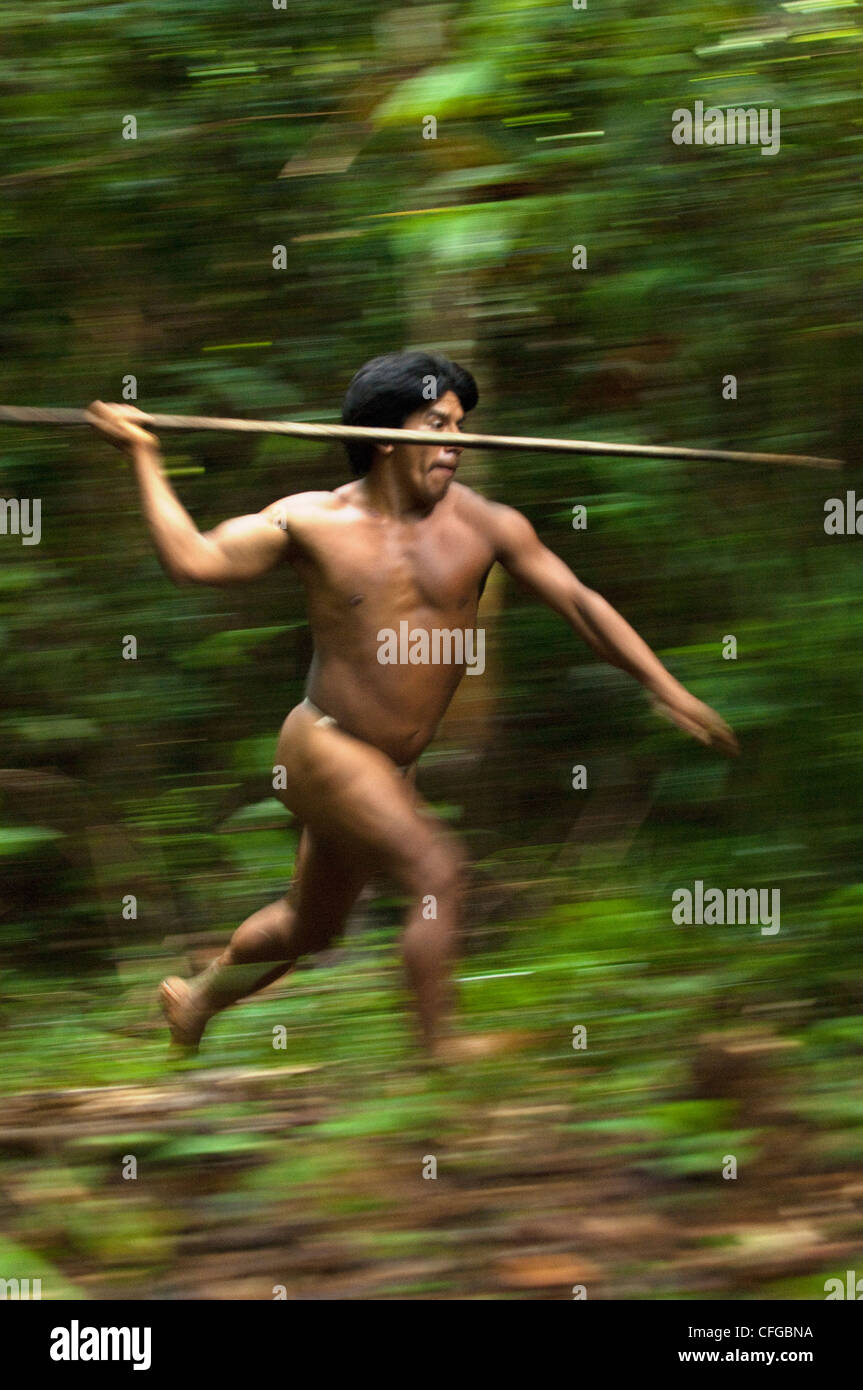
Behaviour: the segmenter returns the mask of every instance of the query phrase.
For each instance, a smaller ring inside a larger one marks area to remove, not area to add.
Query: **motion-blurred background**
[[[861,537],[825,535],[824,504],[859,478],[861,407],[861,16],[844,0],[638,3],[634,0],[469,0],[461,5],[347,1],[41,3],[0,3],[0,401],[81,407],[95,397],[165,412],[334,420],[352,371],[378,351],[434,345],[472,369],[482,389],[475,430],[839,455],[853,465],[843,476],[810,470],[531,455],[474,455],[462,478],[527,513],[548,545],[623,612],[679,678],[735,726],[744,751],[732,766],[653,720],[639,687],[583,649],[559,619],[495,579],[483,609],[493,655],[485,677],[469,680],[420,770],[420,787],[464,837],[472,862],[460,1001],[465,1027],[521,1030],[520,1052],[438,1078],[418,1069],[395,946],[400,905],[384,886],[362,904],[343,947],[214,1023],[197,1068],[171,1070],[153,992],[163,973],[201,967],[244,916],[285,890],[296,839],[270,785],[276,730],[301,693],[311,648],[298,586],[289,574],[237,591],[173,589],[155,562],[126,466],[87,430],[1,430],[2,497],[41,499],[41,544],[1,535],[0,1080],[0,1277],[42,1278],[42,1297],[570,1298],[576,1284],[591,1298],[824,1297],[824,1281],[863,1260],[860,767]],[[350,476],[341,452],[283,439],[163,435],[171,480],[202,529],[294,491],[338,485]],[[672,111],[700,101],[780,110],[781,152],[672,144]],[[781,930],[673,925],[671,893],[699,879],[708,886],[781,889]]]

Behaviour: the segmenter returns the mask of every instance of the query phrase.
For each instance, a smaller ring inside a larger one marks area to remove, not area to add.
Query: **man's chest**
[[[445,613],[474,612],[483,583],[494,557],[488,542],[478,533],[459,521],[444,525],[406,526],[362,524],[334,529],[329,535],[313,537],[305,548],[301,565],[307,585],[318,597],[338,606],[359,607],[379,613],[398,611],[407,613],[423,607]]]

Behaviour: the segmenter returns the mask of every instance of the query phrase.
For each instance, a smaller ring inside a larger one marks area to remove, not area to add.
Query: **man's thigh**
[[[404,882],[415,864],[437,853],[449,843],[449,835],[418,798],[412,779],[403,777],[389,758],[376,749],[335,728],[310,727],[294,712],[284,728],[277,756],[286,769],[287,786],[282,798],[305,826],[315,850],[309,870],[309,885],[323,882],[338,864],[342,874],[366,878],[381,870]]]

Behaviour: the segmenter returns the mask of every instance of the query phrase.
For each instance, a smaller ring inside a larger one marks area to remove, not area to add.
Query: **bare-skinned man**
[[[601,658],[630,673],[645,686],[658,709],[688,733],[730,755],[738,751],[733,733],[716,713],[685,690],[623,618],[541,543],[527,518],[455,481],[461,452],[457,447],[350,441],[347,446],[356,479],[336,489],[295,494],[201,534],[163,474],[158,440],[137,422],[134,408],[95,402],[88,408],[92,424],[133,459],[145,518],[163,567],[174,582],[217,585],[254,580],[287,561],[305,585],[314,650],[305,700],[288,714],[278,740],[275,763],[285,771],[281,799],[303,827],[293,885],[288,894],[239,925],[224,954],[190,983],[173,976],[161,985],[162,1002],[174,1042],[195,1048],[209,1019],[222,1008],[285,974],[301,956],[331,947],[367,881],[380,871],[389,875],[411,900],[401,944],[424,1049],[443,1060],[482,1052],[482,1042],[452,1033],[451,968],[457,945],[462,857],[456,841],[420,800],[413,784],[415,763],[432,738],[465,672],[465,662],[382,660],[383,631],[475,633],[479,598],[495,562],[566,620]],[[343,420],[348,424],[456,432],[478,398],[471,374],[437,354],[406,352],[375,358],[356,373],[344,401]]]

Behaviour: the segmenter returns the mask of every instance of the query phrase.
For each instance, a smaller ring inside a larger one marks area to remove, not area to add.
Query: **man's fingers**
[[[695,720],[674,707],[657,700],[653,705],[654,711],[661,717],[685,731],[703,743],[709,744],[710,738],[706,730]]]
[[[662,701],[654,701],[653,705],[655,712],[676,725],[706,746],[710,746],[730,756],[738,756],[740,751],[736,737],[731,729],[717,713],[705,705],[693,712],[685,711]]]
[[[121,418],[125,418],[134,424],[140,423],[142,425],[148,422],[150,418],[146,413],[137,407],[125,403],[123,404],[118,404],[112,407],[118,414]]]
[[[117,414],[117,408],[96,399],[87,408],[86,413],[92,425],[104,432],[116,433],[121,425],[121,421]]]
[[[93,400],[86,409],[86,414],[91,424],[96,426],[104,422],[106,417],[106,408],[104,403],[99,400]]]
[[[142,427],[150,418],[136,407],[127,405],[109,404],[96,400],[91,403],[86,412],[90,424],[119,447],[127,448],[136,442],[158,444],[157,438]]]
[[[104,422],[121,426],[127,422],[133,424],[143,424],[151,418],[138,408],[128,404],[106,403],[95,399],[87,408],[86,413]]]
[[[738,755],[740,750],[738,742],[733,731],[723,719],[710,707],[705,706],[706,723],[711,743],[721,750],[731,755]]]
[[[722,724],[720,728],[713,734],[713,744],[730,756],[738,756],[740,752],[739,742],[731,729],[726,725]]]

